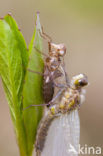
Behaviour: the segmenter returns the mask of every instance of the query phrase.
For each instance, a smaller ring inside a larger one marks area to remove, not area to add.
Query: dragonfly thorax
[[[53,56],[54,57],[48,57],[46,60],[46,64],[48,67],[50,71],[54,71],[57,70],[58,66],[59,68],[60,62],[57,57]]]
[[[78,90],[74,90],[71,88],[67,88],[63,93],[60,99],[59,100],[58,104],[55,105],[50,107],[50,114],[55,115],[59,113],[66,113],[70,112],[70,111],[75,109],[79,107],[78,106],[80,103],[80,92]]]
[[[64,92],[59,104],[60,111],[63,113],[69,112],[70,111],[76,109],[78,105],[80,102],[80,95],[78,90],[74,90],[70,88],[65,91]]]

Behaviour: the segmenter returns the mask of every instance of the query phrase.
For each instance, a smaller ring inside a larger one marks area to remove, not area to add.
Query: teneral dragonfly
[[[64,86],[62,89],[61,94],[59,97],[58,103],[50,106],[51,107],[47,108],[46,109],[44,116],[41,121],[38,129],[37,134],[35,146],[36,150],[36,156],[77,156],[78,154],[79,137],[80,133],[80,126],[79,122],[78,109],[83,101],[84,101],[84,92],[82,88],[83,87],[88,84],[88,81],[86,75],[82,74],[80,74],[78,75],[73,77],[71,81],[70,86]]]

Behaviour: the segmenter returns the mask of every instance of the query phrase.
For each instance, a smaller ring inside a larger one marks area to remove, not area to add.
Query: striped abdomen
[[[51,123],[55,117],[54,115],[48,113],[46,116],[44,116],[40,123],[40,124],[38,128],[36,140],[35,146],[36,152],[36,156],[40,156],[42,151],[44,148],[45,142],[49,127],[50,127]]]

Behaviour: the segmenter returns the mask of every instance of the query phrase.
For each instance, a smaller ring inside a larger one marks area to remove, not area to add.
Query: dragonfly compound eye
[[[88,80],[85,78],[81,79],[78,81],[78,82],[81,87],[82,87],[88,84]]]
[[[64,44],[60,44],[60,46],[58,50],[59,56],[64,56],[66,53],[66,48]]]
[[[72,85],[73,86],[77,88],[79,88],[83,87],[88,84],[88,79],[86,75],[84,74],[80,74],[74,77],[73,76]]]
[[[59,50],[59,56],[64,56],[65,55],[65,51],[62,49],[63,50]]]

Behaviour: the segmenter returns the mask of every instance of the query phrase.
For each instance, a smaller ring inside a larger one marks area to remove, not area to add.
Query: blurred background
[[[67,53],[65,58],[66,66],[68,73],[70,77],[79,73],[85,73],[88,77],[90,84],[87,88],[86,101],[82,106],[80,111],[81,131],[81,135],[80,142],[82,146],[86,144],[89,146],[94,146],[94,147],[98,146],[102,147],[102,152],[103,150],[103,90],[103,0],[51,0],[53,1],[47,0],[0,0],[0,17],[2,17],[10,11],[17,22],[28,45],[31,38],[33,32],[35,21],[35,15],[36,11],[40,11],[40,15],[41,23],[44,28],[45,32],[51,36],[54,42],[58,43],[62,42],[66,44],[67,49]],[[0,81],[0,156],[4,156],[8,155],[13,156],[19,156],[18,148],[15,141],[15,136],[13,131],[13,127],[11,122],[8,105],[6,100],[2,86]]]

